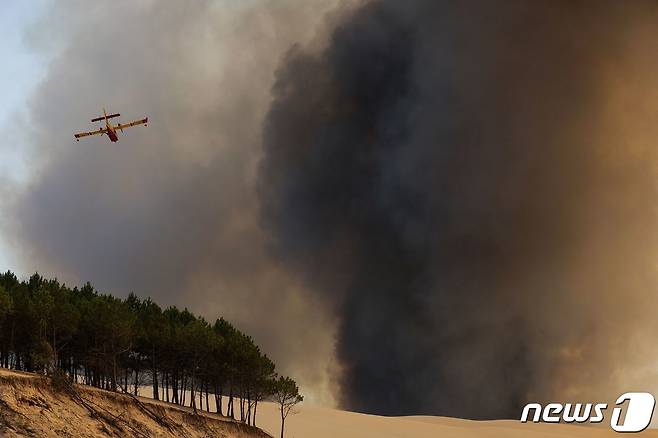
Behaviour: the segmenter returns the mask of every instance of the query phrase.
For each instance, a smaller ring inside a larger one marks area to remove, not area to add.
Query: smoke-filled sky
[[[381,414],[434,414],[478,418],[517,417],[526,401],[611,399],[625,391],[658,389],[657,273],[658,6],[655,2],[579,1],[253,1],[237,2],[74,2],[53,4],[25,34],[31,51],[50,60],[40,83],[26,98],[27,115],[4,129],[3,151],[19,147],[30,164],[26,179],[4,178],[2,237],[9,244],[16,269],[57,275],[69,282],[91,281],[101,289],[125,296],[131,290],[165,304],[184,305],[212,319],[220,313],[254,336],[286,373],[294,374],[312,401]],[[102,136],[77,143],[71,137],[104,108],[122,114],[121,121],[148,115],[150,127],[129,129],[115,145]]]
[[[155,2],[78,2],[54,2],[25,31],[24,42],[35,54],[51,59],[43,79],[26,98],[28,119],[16,115],[3,141],[2,150],[22,149],[22,157],[28,157],[28,182],[22,177],[12,186],[4,185],[2,236],[11,252],[7,258],[18,261],[10,267],[26,274],[36,271],[55,275],[73,285],[88,280],[102,290],[125,296],[131,291],[155,298],[160,304],[185,306],[212,319],[222,314],[255,338],[285,372],[292,374],[304,385],[311,400],[333,404],[333,395],[328,386],[333,346],[331,317],[303,289],[296,276],[267,255],[258,220],[258,205],[255,188],[257,164],[260,153],[261,122],[268,108],[275,67],[291,45],[319,38],[328,2],[259,1]],[[127,129],[118,143],[110,143],[105,136],[74,142],[73,133],[93,127],[89,120],[103,111],[121,112],[120,122],[149,116],[150,126]],[[28,137],[19,144],[7,140]]]

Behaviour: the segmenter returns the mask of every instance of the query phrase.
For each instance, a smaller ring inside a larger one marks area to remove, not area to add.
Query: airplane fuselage
[[[104,119],[106,126],[106,133],[111,142],[116,142],[118,141],[118,137],[116,131],[109,121],[109,119],[105,109],[103,109]]]
[[[109,121],[106,120],[106,122],[107,134],[111,142],[116,142],[118,141],[118,137],[114,128],[110,125]]]

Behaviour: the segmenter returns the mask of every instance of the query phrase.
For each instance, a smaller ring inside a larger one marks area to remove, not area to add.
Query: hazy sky
[[[3,6],[3,12],[0,17],[1,35],[0,48],[5,58],[3,68],[0,72],[0,80],[3,90],[3,99],[0,103],[0,120],[5,124],[10,113],[17,110],[24,110],[27,97],[39,79],[44,77],[44,59],[37,54],[29,45],[27,34],[31,32],[36,21],[45,10],[46,0],[38,0],[29,3],[16,1],[6,2]]]
[[[279,365],[280,372],[294,375],[304,387],[309,400],[334,403],[330,382],[332,331],[328,315],[279,264],[270,262],[264,238],[259,231],[254,183],[259,153],[260,124],[268,105],[275,70],[287,50],[296,42],[309,42],[321,36],[322,23],[333,1],[225,1],[185,2],[13,2],[3,6],[0,42],[6,66],[0,73],[4,99],[0,108],[0,151],[2,155],[0,181],[0,267],[25,275],[37,271],[75,285],[88,280],[105,292],[125,296],[131,291],[156,299],[160,304],[186,306],[209,319],[224,316],[251,335]],[[128,130],[115,145],[100,137],[75,143],[72,133],[93,127],[88,121],[103,109],[122,113],[121,122],[148,115],[150,127]],[[315,359],[311,361],[291,360],[305,354]],[[297,335],[300,324],[309,328]]]
[[[48,52],[36,50],[29,36],[35,32],[35,24],[46,9],[48,0],[36,0],[31,2],[11,1],[3,3],[0,18],[0,51],[3,55],[3,66],[0,70],[0,87],[3,91],[0,103],[0,131],[4,135],[0,142],[0,152],[2,156],[0,163],[0,180],[7,177],[17,180],[26,180],[28,173],[25,164],[27,143],[11,126],[16,118],[25,117],[28,99],[37,84],[45,75],[45,70],[49,57]],[[0,269],[10,269],[23,272],[18,260],[7,246],[5,237],[0,233]]]

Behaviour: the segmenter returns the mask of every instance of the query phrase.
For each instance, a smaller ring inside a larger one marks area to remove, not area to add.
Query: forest
[[[0,275],[0,365],[5,368],[51,375],[58,373],[76,382],[108,390],[136,394],[146,385],[151,387],[155,399],[203,410],[210,411],[212,398],[217,413],[255,426],[258,401],[283,399],[301,401],[297,386],[292,378],[276,375],[274,362],[250,338],[221,317],[211,323],[185,309],[181,310],[174,306],[163,309],[149,298],[140,300],[133,292],[125,299],[97,292],[89,282],[81,287],[70,288],[54,279],[45,279],[37,273],[22,282],[10,271]]]

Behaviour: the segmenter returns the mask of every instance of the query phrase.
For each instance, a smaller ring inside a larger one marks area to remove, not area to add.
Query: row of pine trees
[[[109,390],[136,393],[142,385],[150,385],[155,399],[210,411],[212,400],[217,413],[255,425],[258,402],[265,399],[277,399],[277,392],[294,391],[293,398],[301,400],[296,384],[290,378],[276,376],[274,363],[262,352],[252,339],[221,318],[212,324],[188,311],[172,306],[163,310],[150,299],[142,300],[132,293],[126,300],[98,292],[88,283],[80,288],[70,288],[54,280],[48,280],[35,273],[26,281],[20,281],[11,271],[0,275],[0,366],[23,371],[42,373],[63,372],[74,381]]]

